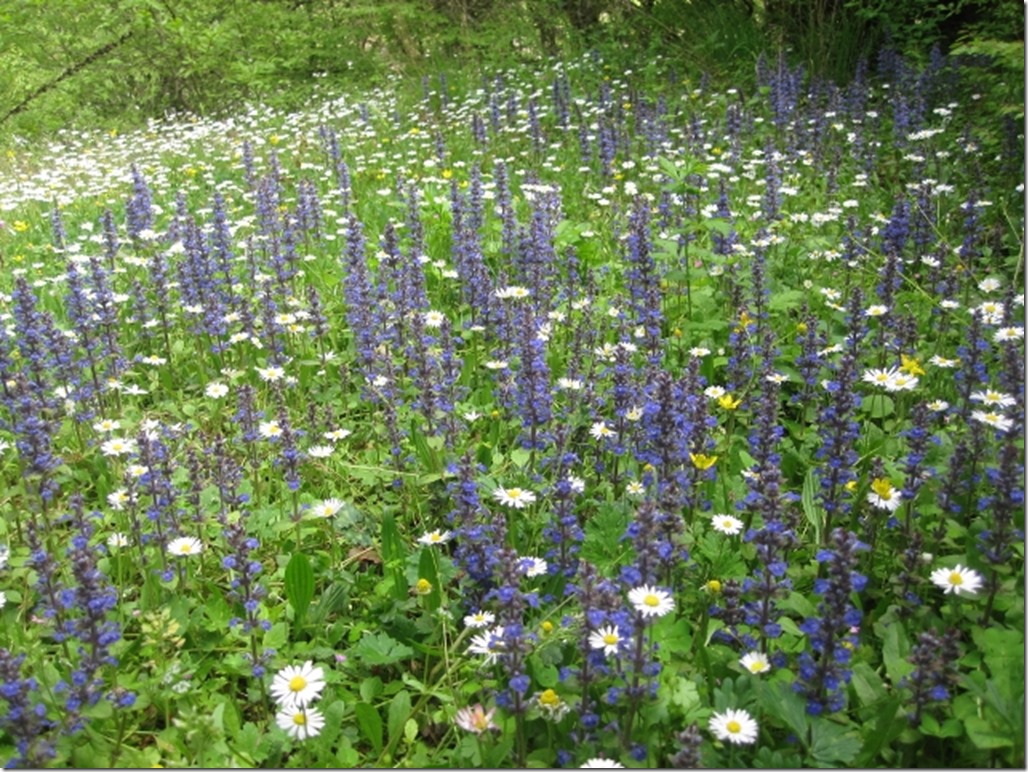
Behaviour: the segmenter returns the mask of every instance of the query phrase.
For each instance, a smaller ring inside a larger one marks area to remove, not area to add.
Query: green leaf
[[[285,592],[287,599],[294,610],[297,628],[301,626],[314,594],[314,573],[309,558],[303,552],[297,552],[290,559],[285,570]]]
[[[874,762],[881,749],[888,746],[891,742],[908,728],[909,724],[900,710],[901,702],[900,698],[891,698],[882,706],[880,702],[876,714],[877,718],[873,724],[865,727],[865,740],[859,758],[852,766],[859,767],[866,767],[877,766]],[[866,663],[860,663],[866,668]]]
[[[403,563],[406,555],[393,514],[385,511],[382,516],[381,536],[382,544],[382,555],[386,571],[393,581],[392,590],[394,599],[401,600],[406,598],[408,591],[408,585],[403,570]]]
[[[384,632],[377,632],[363,637],[354,648],[354,654],[365,664],[371,666],[381,666],[393,664],[408,658],[415,652],[408,646],[397,641]]]
[[[816,495],[819,487],[814,469],[810,467],[805,476],[801,499],[802,507],[805,517],[814,529],[816,543],[820,545],[825,522],[825,511],[816,504]]]
[[[853,667],[851,680],[861,705],[865,707],[875,705],[887,698],[888,694],[880,676],[866,662],[857,662]]]
[[[280,649],[288,642],[287,625],[283,622],[275,624],[266,632],[263,639],[263,648]]]
[[[889,397],[883,394],[874,394],[870,398],[864,399],[860,408],[864,412],[868,413],[873,418],[882,418],[891,415],[894,411],[894,401]]]
[[[441,606],[441,585],[437,570],[436,557],[433,547],[424,547],[421,553],[418,568],[418,577],[427,580],[431,585],[431,591],[424,597],[426,608],[433,612]]]
[[[405,690],[397,693],[389,704],[387,715],[387,734],[390,745],[394,748],[398,745],[403,736],[406,721],[411,716],[411,702],[409,693]]]
[[[759,703],[764,713],[781,718],[802,743],[806,744],[807,730],[809,720],[803,699],[796,694],[789,683],[781,682],[770,682],[762,680],[756,680],[754,684]]]
[[[812,729],[812,736],[811,753],[815,760],[827,766],[835,766],[848,764],[856,757],[862,746],[861,738],[854,732],[827,719],[819,718],[814,721]]]
[[[1007,727],[1000,727],[985,717],[973,715],[965,719],[964,725],[969,737],[976,747],[983,750],[1013,747],[1014,741],[1012,734]]]
[[[383,747],[383,724],[381,716],[374,706],[364,702],[355,703],[354,709],[356,718],[362,735],[372,746],[376,754],[380,754]]]
[[[913,665],[906,660],[911,648],[906,636],[906,631],[902,623],[897,620],[892,620],[888,625],[880,622],[875,625],[876,632],[882,635],[883,641],[882,655],[887,674],[892,683],[897,684],[913,670]]]

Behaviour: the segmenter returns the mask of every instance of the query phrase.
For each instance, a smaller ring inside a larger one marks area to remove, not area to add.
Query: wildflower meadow
[[[917,64],[885,48],[841,86],[765,54],[750,83],[734,85],[653,55],[629,70],[597,52],[518,67],[448,72],[366,88],[329,84],[300,112],[257,106],[221,117],[171,116],[132,131],[65,131],[50,141],[10,147],[0,168],[0,759],[24,767],[1011,767],[1024,766],[1024,138],[1021,124],[991,120],[973,62],[935,52]]]

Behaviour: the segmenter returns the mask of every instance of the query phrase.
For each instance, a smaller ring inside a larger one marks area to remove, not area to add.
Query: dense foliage
[[[917,62],[886,48],[841,87],[779,57],[754,57],[751,80],[716,81],[654,55],[628,69],[599,55],[407,81],[334,92],[324,83],[303,111],[255,107],[221,117],[153,119],[138,131],[73,131],[8,154],[0,188],[0,758],[20,766],[630,766],[1015,766],[1024,764],[1024,480],[1023,137],[984,89],[977,62],[932,54]]]
[[[574,55],[598,45],[633,59],[636,67],[658,54],[698,71],[742,77],[752,86],[757,58],[764,51],[786,53],[789,63],[844,83],[861,57],[873,59],[884,42],[924,64],[934,44],[947,54],[955,44],[974,46],[983,63],[1003,64],[1019,50],[1021,56],[996,79],[1023,80],[1023,7],[991,0],[888,0],[517,0],[120,0],[103,4],[84,0],[9,0],[0,6],[0,66],[7,87],[0,91],[0,141],[94,126],[137,127],[148,119],[182,111],[223,116],[256,99],[285,109],[303,106],[318,78],[366,86],[381,86],[389,74],[433,74],[458,57],[465,63],[508,65],[540,62],[545,56]],[[1008,57],[996,46],[1012,47]]]

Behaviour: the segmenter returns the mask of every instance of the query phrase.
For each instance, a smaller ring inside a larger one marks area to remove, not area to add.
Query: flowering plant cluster
[[[783,57],[761,56],[750,84],[725,83],[658,56],[636,73],[595,52],[577,59],[345,93],[293,114],[258,107],[229,118],[168,118],[127,137],[92,134],[13,151],[0,169],[0,758],[11,766],[442,767],[1016,766],[1023,763],[1024,451],[1023,144],[1016,127],[983,122],[975,62],[934,53],[915,63],[887,49],[842,85],[812,77]]]

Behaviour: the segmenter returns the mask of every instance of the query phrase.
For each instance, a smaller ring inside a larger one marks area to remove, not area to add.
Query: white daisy
[[[604,421],[599,421],[592,424],[589,432],[592,437],[597,440],[615,436],[616,432],[609,427]]]
[[[452,531],[442,531],[437,529],[424,534],[418,538],[418,542],[423,545],[429,546],[443,544],[449,541],[453,536]]]
[[[1012,428],[1014,423],[1012,419],[1005,417],[1000,414],[995,412],[973,411],[971,415],[972,419],[989,425],[1001,432],[1007,432]]]
[[[259,423],[259,432],[260,436],[266,439],[276,439],[282,435],[283,431],[281,427],[277,421],[268,421]]]
[[[615,760],[597,757],[590,759],[580,766],[580,768],[593,769],[593,768],[608,769],[624,768],[623,765]]]
[[[709,722],[709,729],[717,739],[735,744],[751,744],[756,741],[758,734],[758,723],[744,710],[727,709],[724,713],[714,713]]]
[[[543,575],[547,572],[548,565],[545,560],[537,557],[524,557],[519,559],[519,565],[525,576],[530,578]]]
[[[276,713],[276,724],[288,734],[292,739],[303,740],[317,736],[324,727],[325,719],[323,715],[316,707],[287,707]]]
[[[202,552],[203,548],[202,542],[197,537],[179,537],[168,543],[167,550],[168,554],[175,556],[187,556],[196,555]]]
[[[597,630],[590,634],[588,641],[591,648],[596,649],[602,649],[606,656],[616,655],[622,640],[616,625],[608,625]]]
[[[298,666],[290,665],[282,669],[274,676],[270,689],[272,695],[279,707],[286,708],[301,708],[309,704],[318,698],[326,685],[323,668],[313,665],[313,661],[309,660]]]
[[[331,456],[334,451],[334,447],[330,445],[312,445],[307,452],[311,458],[322,459]]]
[[[112,438],[102,443],[101,448],[102,453],[106,456],[119,456],[131,454],[137,451],[137,445],[135,440],[119,438]]]
[[[983,586],[984,581],[980,574],[972,569],[963,567],[959,563],[953,568],[939,568],[932,572],[930,576],[932,582],[948,594],[960,595],[961,593],[974,594]]]
[[[761,652],[753,651],[744,655],[739,661],[740,665],[749,672],[755,674],[759,674],[767,672],[771,670],[771,666],[767,655]]]
[[[335,515],[344,506],[345,502],[334,498],[330,498],[314,505],[309,509],[312,516],[320,518],[329,518]]]
[[[516,487],[510,488],[499,487],[493,491],[493,496],[501,505],[517,509],[522,509],[536,501],[536,495],[531,491]]]
[[[217,399],[224,397],[228,393],[229,389],[227,385],[219,382],[212,382],[205,387],[205,394],[208,398]]]
[[[665,591],[648,585],[645,585],[631,590],[628,595],[629,600],[637,611],[645,618],[651,617],[662,617],[674,609],[674,602],[669,593]]]
[[[1021,340],[1024,336],[1024,328],[1021,326],[1013,326],[1009,327],[1004,327],[997,330],[993,337],[994,342],[1000,343]]]
[[[497,626],[473,637],[468,648],[468,654],[483,655],[486,665],[494,664],[505,649],[503,638],[504,630],[503,626]]]
[[[466,615],[463,619],[465,626],[473,629],[484,628],[494,623],[495,619],[495,615],[491,612],[479,610],[470,615]]]
[[[429,311],[424,314],[424,323],[426,327],[433,328],[440,328],[446,320],[446,318],[444,314],[438,311]]]
[[[988,389],[984,391],[974,392],[970,394],[970,400],[979,402],[996,407],[1008,407],[1016,404],[1016,399],[1011,395],[996,391],[992,389]]]
[[[275,382],[283,379],[285,374],[283,368],[278,366],[270,366],[265,368],[257,367],[256,370],[262,381],[269,382]]]
[[[735,535],[741,532],[744,525],[742,521],[735,517],[727,514],[718,514],[713,517],[712,523],[714,529],[720,533],[728,535]]]
[[[119,532],[115,532],[110,535],[106,541],[107,545],[112,548],[122,548],[128,545],[129,543],[128,537],[123,533]]]

